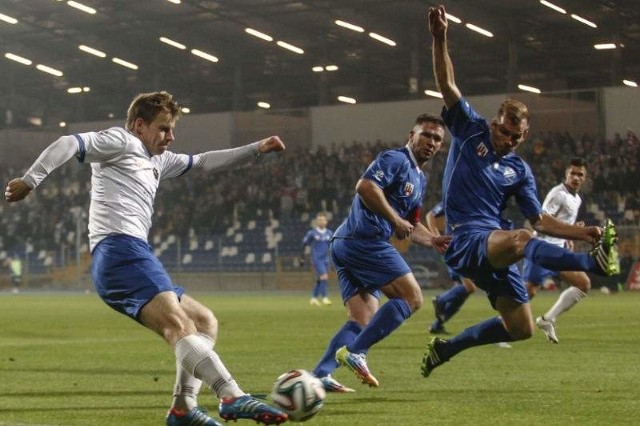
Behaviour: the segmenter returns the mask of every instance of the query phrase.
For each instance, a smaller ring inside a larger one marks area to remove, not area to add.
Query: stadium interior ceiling
[[[339,104],[338,95],[354,98],[358,103],[393,101],[425,98],[424,89],[436,90],[432,75],[426,12],[435,2],[412,0],[181,0],[107,0],[78,0],[96,11],[93,15],[69,6],[66,0],[1,0],[0,14],[17,19],[15,25],[0,19],[0,88],[5,120],[0,120],[0,126],[19,126],[30,117],[41,117],[45,126],[60,122],[91,121],[122,117],[132,95],[142,91],[169,90],[193,113],[257,110],[257,102],[268,102],[273,110]],[[622,79],[640,82],[640,0],[549,0],[567,11],[565,15],[534,0],[443,0],[448,12],[462,20],[461,24],[450,22],[449,43],[459,86],[466,95],[493,94],[517,91],[518,83],[536,87],[544,92],[587,89],[622,85]],[[464,26],[469,22],[493,33],[493,37],[482,36]],[[394,48],[369,36],[372,31],[396,42]],[[79,49],[81,44],[106,53],[102,59]],[[216,56],[216,63],[190,53],[193,48]],[[248,27],[273,37],[270,42],[246,33]],[[63,72],[60,77],[36,69],[38,63]],[[361,33],[335,24],[338,19],[363,28]],[[281,47],[276,43],[281,40],[304,51],[301,55]],[[33,62],[28,66],[5,57],[8,52]],[[337,65],[336,71],[313,72],[313,66]],[[162,36],[185,45],[183,50],[160,41]],[[116,57],[138,66],[137,71],[113,62]],[[598,25],[596,29],[570,17],[573,13]],[[595,50],[594,44],[615,43],[617,49]],[[77,94],[67,93],[71,87],[89,88]]]

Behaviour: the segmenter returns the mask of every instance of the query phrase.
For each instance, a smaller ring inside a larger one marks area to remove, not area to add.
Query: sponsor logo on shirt
[[[516,174],[515,170],[508,166],[504,168],[503,175],[505,178],[506,179],[510,179],[515,177],[516,175]]]
[[[157,168],[154,167],[153,169],[153,173],[156,180],[160,179],[159,178],[159,173],[157,169]]]
[[[476,149],[477,156],[483,157],[487,155],[489,151],[487,147],[484,143],[480,142]]]
[[[408,196],[412,194],[414,190],[414,185],[410,182],[406,182],[403,191],[405,196]]]

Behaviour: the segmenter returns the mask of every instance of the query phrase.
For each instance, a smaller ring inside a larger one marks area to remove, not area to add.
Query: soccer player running
[[[333,337],[313,373],[320,378],[328,392],[353,392],[329,376],[340,364],[346,366],[365,384],[376,387],[380,384],[369,370],[366,359],[369,348],[395,330],[423,304],[421,289],[405,260],[389,241],[392,233],[399,239],[409,238],[413,243],[434,248],[440,253],[444,252],[450,238],[446,236],[433,236],[421,222],[420,210],[426,191],[426,177],[421,168],[440,150],[445,135],[444,122],[438,117],[424,114],[417,117],[405,147],[379,153],[356,184],[356,193],[348,216],[336,230],[330,244],[331,257],[338,276],[341,293],[348,319]],[[381,293],[389,300],[380,307]]]
[[[534,297],[539,287],[550,277],[556,277],[571,285],[561,293],[556,302],[545,314],[535,319],[537,327],[543,331],[550,342],[559,343],[555,328],[555,322],[558,316],[570,309],[587,295],[591,285],[588,275],[582,271],[562,271],[558,272],[546,269],[525,258],[522,273],[526,283],[528,294],[530,299]],[[571,159],[570,163],[565,172],[565,178],[564,182],[554,187],[548,192],[542,205],[542,211],[566,223],[575,224],[582,201],[579,193],[587,177],[586,161],[580,157]],[[567,246],[571,251],[573,248],[573,241],[542,234],[538,234],[538,238],[561,247]]]
[[[238,148],[200,153],[195,155],[177,154],[167,150],[174,141],[174,128],[180,115],[180,107],[167,92],[142,93],[134,98],[127,112],[126,128],[114,127],[101,131],[62,136],[43,151],[23,177],[11,180],[6,187],[5,197],[8,202],[21,201],[52,172],[73,157],[81,163],[92,163],[92,185],[88,227],[92,259],[92,277],[97,293],[107,305],[162,336],[174,348],[177,373],[172,404],[166,418],[167,426],[217,426],[222,425],[198,407],[197,397],[202,381],[220,398],[219,415],[226,420],[249,419],[266,424],[278,424],[287,420],[286,414],[257,400],[242,391],[213,349],[217,334],[218,323],[212,312],[173,283],[147,241],[152,219],[154,198],[161,180],[181,176],[196,167],[209,171],[218,171],[245,163],[264,153],[281,151],[286,148],[278,136],[273,136]]]
[[[529,131],[529,114],[525,104],[509,98],[500,105],[496,117],[489,123],[474,110],[462,96],[455,82],[454,71],[447,47],[447,20],[444,6],[430,8],[428,16],[429,28],[433,38],[432,50],[434,74],[445,104],[443,117],[453,137],[443,176],[443,196],[447,226],[451,229],[453,238],[445,255],[445,261],[456,272],[473,280],[476,285],[486,291],[492,306],[500,315],[470,327],[448,341],[437,337],[430,340],[422,364],[422,373],[426,378],[437,367],[465,349],[491,343],[529,339],[535,330],[525,285],[515,263],[524,258],[550,270],[589,271],[602,275],[619,273],[615,228],[607,220],[604,229],[595,226],[583,227],[565,223],[543,212],[537,198],[535,181],[530,168],[514,151],[526,138]],[[561,238],[587,241],[597,245],[590,254],[578,254],[533,237],[533,233],[528,229],[501,230],[501,215],[508,199],[513,196],[523,214],[537,232]]]
[[[432,304],[434,308],[435,319],[431,324],[429,330],[431,334],[437,334],[446,335],[450,334],[444,327],[445,323],[458,312],[467,299],[469,295],[476,291],[476,287],[473,281],[458,274],[447,266],[447,270],[454,284],[450,289],[432,299]],[[435,235],[440,235],[445,232],[444,207],[443,202],[438,202],[426,215],[425,220],[427,228]],[[511,345],[506,342],[498,342],[494,345],[501,348],[511,348]],[[503,224],[503,229],[512,227],[511,221]]]
[[[316,216],[316,227],[309,230],[305,235],[303,239],[303,253],[300,259],[302,264],[304,263],[304,249],[309,245],[311,250],[311,258],[314,269],[316,273],[316,283],[312,292],[312,296],[309,302],[313,306],[327,305],[331,305],[332,303],[328,296],[327,288],[328,284],[329,260],[329,241],[333,235],[333,231],[327,228],[328,220],[326,213],[320,211]]]

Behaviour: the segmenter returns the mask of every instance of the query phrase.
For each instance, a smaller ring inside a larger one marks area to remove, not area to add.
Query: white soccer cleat
[[[508,343],[506,342],[497,342],[499,343],[494,343],[495,346],[499,348],[510,349],[513,347]]]
[[[549,321],[539,316],[536,320],[536,326],[544,332],[549,341],[558,345],[559,341],[556,335],[555,325],[555,321]]]
[[[312,306],[321,306],[321,304],[319,300],[317,298],[313,297],[309,300],[309,304]]]

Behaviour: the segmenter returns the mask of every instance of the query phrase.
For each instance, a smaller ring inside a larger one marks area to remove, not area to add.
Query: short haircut
[[[142,118],[147,123],[151,123],[161,111],[169,112],[175,122],[181,114],[181,110],[177,103],[173,99],[172,95],[165,91],[158,92],[142,93],[135,97],[128,108],[125,126],[128,130],[133,130],[134,123],[138,118]]]
[[[529,112],[527,106],[523,103],[517,100],[513,99],[506,99],[500,106],[498,113],[498,117],[503,117],[504,121],[508,121],[511,125],[519,125],[525,118],[529,123]]]
[[[587,168],[586,167],[586,160],[582,157],[575,157],[570,160],[570,166],[581,167]]]
[[[429,122],[437,124],[443,127],[444,128],[446,128],[446,125],[443,119],[438,116],[433,115],[429,114],[420,114],[416,119],[415,123],[416,125],[420,125],[426,122]]]

